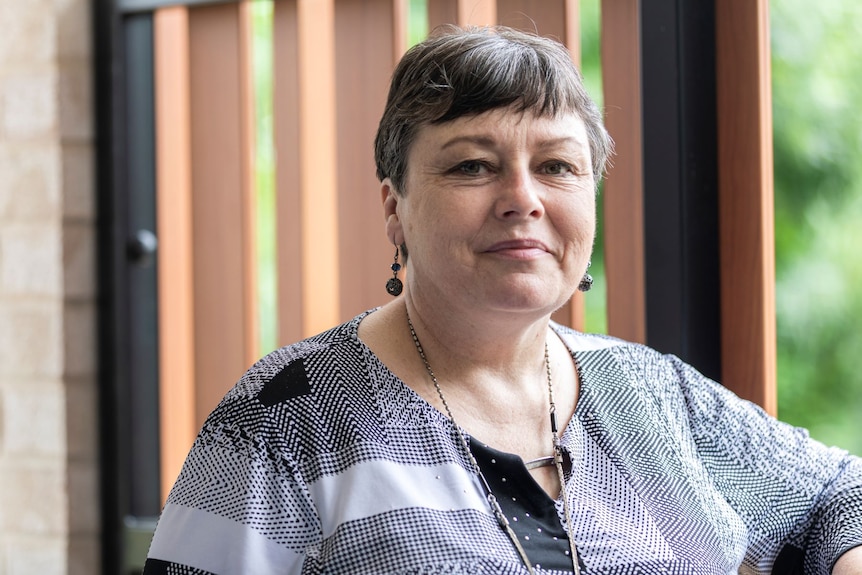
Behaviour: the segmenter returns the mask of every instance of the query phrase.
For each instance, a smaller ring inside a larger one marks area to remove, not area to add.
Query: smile
[[[540,256],[549,254],[550,250],[541,242],[537,240],[527,239],[519,239],[517,240],[508,240],[496,243],[489,247],[485,252],[515,259],[532,259]]]

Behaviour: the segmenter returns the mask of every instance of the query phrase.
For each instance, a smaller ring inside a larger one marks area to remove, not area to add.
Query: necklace
[[[417,351],[431,379],[447,415],[459,438],[461,445],[482,485],[491,510],[501,528],[511,541],[522,561],[531,575],[535,575],[534,568],[518,538],[511,527],[469,447],[465,434],[456,421],[442,391],[441,387],[429,363],[419,340],[408,312],[407,321],[411,335]],[[580,575],[576,547],[569,527],[571,523],[571,514],[566,493],[566,486],[563,468],[563,452],[557,426],[548,344],[546,339],[544,347],[544,357],[548,384],[549,410],[553,449],[553,456],[545,457],[527,463],[528,469],[553,464],[556,468],[560,482],[565,519],[565,527],[567,531],[574,575]]]

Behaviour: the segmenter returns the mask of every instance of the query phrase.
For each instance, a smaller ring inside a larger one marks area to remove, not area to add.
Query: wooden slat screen
[[[277,117],[283,113],[299,115],[299,188],[291,190],[279,189],[278,200],[285,194],[299,194],[301,242],[296,248],[300,250],[303,306],[301,318],[280,318],[284,321],[294,322],[300,319],[305,335],[321,331],[337,323],[341,316],[338,301],[340,275],[344,272],[338,264],[338,243],[340,232],[338,224],[338,182],[356,176],[340,171],[337,150],[336,106],[337,92],[335,73],[335,42],[334,25],[335,9],[334,0],[296,1],[297,41],[297,67],[298,107],[294,110],[276,110]],[[280,274],[294,273],[298,270],[280,270]],[[278,82],[278,68],[275,72]]]
[[[338,186],[339,262],[342,271],[338,303],[342,321],[389,299],[382,287],[391,272],[393,250],[384,233],[384,222],[379,184],[375,176],[372,143],[383,108],[393,67],[404,48],[404,16],[397,14],[392,0],[338,1],[335,15],[336,45],[336,77],[340,96],[337,100],[337,164],[339,173],[343,174]]]
[[[155,22],[157,59],[160,251],[159,255],[163,481],[168,488],[197,429],[210,409],[258,355],[253,219],[255,204],[251,170],[253,149],[248,0],[233,3],[157,10]],[[372,142],[393,67],[405,47],[406,0],[274,0],[274,138],[277,151],[276,192],[279,345],[322,330],[389,299],[383,288],[393,252],[384,235],[379,186],[374,175]],[[764,50],[762,28],[737,28],[739,22],[761,27],[765,2],[737,0],[717,16],[726,28],[725,62],[719,84],[736,87],[742,74],[761,90],[728,92],[722,96],[723,155],[722,218],[746,208],[740,202],[755,201],[760,218],[754,230],[741,237],[736,227],[723,228],[723,267],[732,278],[753,266],[758,283],[757,302],[752,309],[740,290],[725,298],[725,365],[758,366],[728,379],[731,387],[767,405],[774,394],[774,348],[741,343],[774,339],[768,330],[771,295],[767,289],[771,185],[767,171],[768,93],[762,92],[767,71],[733,51]],[[602,56],[608,127],[617,144],[617,155],[607,180],[605,216],[609,333],[641,342],[645,336],[638,25],[639,0],[603,0],[602,35],[613,40],[604,44]],[[580,55],[577,0],[427,0],[430,27],[447,22],[481,25],[498,22],[558,38],[566,42],[576,62]],[[583,321],[583,299],[579,295],[554,318],[579,328]],[[746,117],[759,119],[753,132],[736,111],[751,98],[759,102]],[[759,330],[735,316],[740,308],[754,313]],[[737,259],[754,243],[760,259]],[[726,343],[741,331],[751,335],[737,346]],[[740,34],[755,44],[740,47]],[[758,383],[748,392],[740,380]]]
[[[160,469],[162,495],[164,499],[197,432],[198,421],[195,415],[195,369],[194,296],[190,118],[188,13],[183,6],[160,10],[154,17],[155,70],[160,80],[156,87],[156,119],[158,180],[157,229],[160,244],[158,262],[159,319],[160,441],[161,464]]]
[[[250,151],[252,146],[248,91],[250,79],[248,53],[247,13],[244,2],[193,8],[189,10],[191,153],[194,256],[193,260],[195,321],[196,420],[201,422],[223,396],[226,380],[237,379],[257,356],[256,297],[253,251],[253,230],[249,225],[254,213],[254,199],[251,181]]]
[[[602,38],[613,38],[613,42],[602,42],[602,66],[607,129],[615,141],[616,152],[604,187],[605,265],[607,284],[607,316],[609,333],[630,341],[645,343],[646,333],[643,206],[642,136],[641,127],[639,0],[602,0]]]
[[[773,209],[772,132],[768,0],[727,0],[717,3],[716,40],[718,48],[717,71],[719,118],[719,208],[721,259],[722,353],[722,382],[740,396],[760,404],[772,415],[777,413],[774,244]]]

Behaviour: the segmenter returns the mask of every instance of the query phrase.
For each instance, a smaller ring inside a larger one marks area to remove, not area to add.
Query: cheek
[[[577,202],[568,204],[561,209],[557,227],[559,232],[567,241],[577,246],[584,244],[586,249],[591,249],[596,227],[595,202],[590,200],[582,200]]]
[[[432,200],[424,200],[412,214],[410,225],[411,233],[420,235],[424,241],[436,244],[441,248],[445,248],[446,244],[457,243],[475,235],[485,223],[487,210],[468,198],[444,194],[438,191]]]
[[[402,221],[404,227],[405,239],[408,246],[416,256],[415,261],[424,260],[446,250],[448,244],[456,234],[454,230],[458,228],[457,214],[447,212],[441,204],[423,199],[412,204],[410,209]]]

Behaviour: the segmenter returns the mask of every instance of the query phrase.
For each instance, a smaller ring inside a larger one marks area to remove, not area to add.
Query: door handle
[[[158,239],[152,231],[145,229],[140,229],[127,241],[127,256],[129,261],[135,265],[145,267],[151,264],[157,251],[158,245]]]

